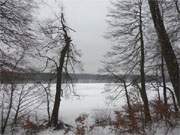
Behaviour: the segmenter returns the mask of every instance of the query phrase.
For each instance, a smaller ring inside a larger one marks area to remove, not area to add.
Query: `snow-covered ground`
[[[71,125],[76,126],[75,119],[81,114],[87,114],[88,116],[88,125],[91,125],[97,117],[107,117],[113,113],[113,110],[116,110],[121,108],[125,102],[125,96],[123,96],[123,93],[119,95],[120,97],[118,101],[119,102],[110,102],[108,101],[112,98],[109,98],[110,93],[104,91],[108,88],[106,84],[100,83],[77,83],[79,84],[75,84],[74,90],[75,90],[76,95],[72,94],[68,94],[69,90],[64,86],[64,92],[60,107],[59,118],[66,123]],[[114,135],[116,134],[112,131],[110,127],[102,128],[104,127],[97,127],[92,131],[87,134],[90,135]],[[39,120],[43,119],[47,119],[47,110],[46,102],[36,109],[36,110],[32,112],[37,115]],[[65,131],[53,131],[52,129],[48,129],[39,133],[38,135],[63,135]],[[148,90],[148,94],[149,98],[153,98],[158,93],[149,89]],[[166,131],[162,129],[164,128],[157,130],[157,133],[154,135],[164,135],[164,131]],[[180,127],[176,130],[172,131],[170,135],[179,135]],[[54,84],[51,88],[52,98],[53,99],[55,92],[55,86]],[[52,101],[50,105],[52,112],[53,103],[52,105]],[[71,131],[68,135],[74,135]]]
[[[72,94],[66,94],[69,93],[69,89],[64,86],[64,95],[61,101],[59,114],[60,114],[59,118],[65,122],[74,125],[75,123],[75,119],[81,114],[93,114],[102,111],[105,113],[110,113],[112,108],[114,108],[114,106],[113,105],[108,103],[107,95],[104,91],[105,84],[101,83],[78,83],[80,84],[75,84],[74,88],[75,94],[71,93]],[[42,104],[44,105],[39,107],[42,108],[37,111],[39,112],[37,112],[40,117],[39,118],[43,117],[48,114],[47,113],[46,108],[46,104]],[[52,98],[54,98],[55,90],[55,86],[54,84],[51,88]],[[53,106],[53,105],[51,102],[51,110]]]
[[[85,84],[84,83],[80,84],[76,84],[75,87],[76,94],[79,96],[70,96],[67,98],[65,97],[62,99],[60,113],[60,119],[71,123],[74,122],[75,118],[77,118],[79,115],[84,113],[89,114],[96,113],[100,111],[104,112],[105,113],[110,113],[112,108],[114,107],[111,103],[110,105],[107,98],[107,93],[104,92],[104,89],[105,85],[101,83],[89,83]]]
[[[109,88],[105,84],[101,83],[83,83],[81,84],[75,84],[75,91],[78,96],[71,95],[67,97],[67,96],[63,97],[61,104],[60,111],[60,119],[67,123],[74,125],[75,125],[75,119],[81,114],[88,114],[89,118],[88,120],[90,120],[88,124],[90,124],[92,120],[96,117],[102,117],[106,116],[111,115],[114,109],[120,109],[123,105],[125,103],[125,99],[123,93],[119,96],[121,97],[118,102],[114,102],[110,104],[109,100],[111,99],[108,96],[110,93],[105,92],[105,89]],[[93,129],[93,131],[88,133],[88,135],[115,135],[116,133],[112,131],[110,127],[102,128],[103,127],[98,127]],[[51,135],[60,135],[64,133],[63,131],[53,131],[50,129],[40,133],[40,135],[46,135],[44,134]],[[164,135],[166,131],[166,129],[160,127],[157,129],[154,128],[155,131],[149,132],[149,135],[153,134],[158,135]],[[157,92],[149,89],[148,92],[148,98],[151,99],[157,96]],[[180,133],[179,134],[180,129],[178,127],[177,129],[169,132],[169,135],[179,135]],[[73,135],[73,132],[68,134]]]

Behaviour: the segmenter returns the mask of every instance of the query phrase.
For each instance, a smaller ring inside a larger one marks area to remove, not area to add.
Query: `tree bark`
[[[161,71],[163,84],[163,92],[164,100],[164,104],[167,105],[167,96],[166,83],[165,75],[164,68],[164,60],[162,56],[161,57]]]
[[[61,52],[61,56],[59,62],[60,60],[60,65],[57,70],[57,77],[56,88],[56,92],[54,105],[51,118],[51,125],[55,127],[56,127],[58,123],[59,109],[61,100],[62,92],[63,92],[62,89],[62,77],[63,67],[65,59],[66,54],[68,50],[68,47],[70,46],[66,45]]]
[[[144,47],[144,40],[143,36],[142,23],[142,4],[140,1],[140,3],[139,7],[140,5],[139,20],[139,24],[140,40],[141,55],[140,66],[140,75],[141,87],[140,92],[144,105],[144,110],[145,120],[146,122],[151,121],[151,118],[149,106],[148,99],[146,91],[145,80],[145,75],[144,66],[145,62]]]
[[[156,0],[148,0],[151,13],[154,24],[156,31],[160,44],[162,56],[164,57],[167,67],[171,82],[173,86],[174,90],[178,103],[179,107],[180,105],[180,86],[179,69],[178,63],[173,49],[168,35],[165,28],[164,22],[163,22],[159,7],[158,1]]]
[[[123,80],[122,79],[125,91],[126,98],[128,106],[128,111],[130,112],[132,108],[131,107],[130,100],[127,88],[126,82],[127,81]]]

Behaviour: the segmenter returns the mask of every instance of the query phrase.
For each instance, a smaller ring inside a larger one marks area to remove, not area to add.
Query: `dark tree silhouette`
[[[180,84],[179,71],[179,67],[176,56],[172,47],[172,46],[171,42],[164,25],[163,19],[161,15],[161,13],[159,7],[159,2],[155,0],[148,0],[152,17],[157,34],[160,44],[162,56],[164,57],[167,67],[170,78],[171,81],[174,89],[174,91],[176,95],[177,101],[178,99],[178,103],[180,106]]]
[[[113,45],[112,51],[107,54],[107,57],[114,58],[114,59],[106,63],[109,65],[105,68],[110,68],[115,69],[116,73],[124,71],[126,72],[123,74],[132,74],[135,72],[139,72],[140,76],[140,79],[141,87],[138,87],[140,92],[144,107],[144,114],[146,121],[150,121],[151,119],[149,107],[148,99],[146,91],[146,86],[145,81],[146,83],[145,74],[145,42],[143,28],[144,30],[144,18],[146,17],[143,12],[143,0],[131,1],[124,0],[124,1],[119,0],[112,3],[114,9],[111,10],[108,16],[111,19],[108,21],[111,28],[112,28],[109,32],[107,37],[119,44],[114,46]]]

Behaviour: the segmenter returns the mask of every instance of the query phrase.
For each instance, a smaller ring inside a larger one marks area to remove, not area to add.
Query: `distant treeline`
[[[18,83],[30,83],[37,82],[35,83],[41,82],[45,83],[46,82],[50,82],[50,80],[53,84],[55,82],[56,74],[54,73],[23,73],[1,72],[0,75],[0,79],[1,83],[9,83],[13,82]],[[109,75],[91,74],[86,74],[80,73],[82,74],[70,74],[71,79],[65,75],[63,77],[65,83],[65,80],[72,81],[76,83],[113,83],[118,79],[112,76],[113,75]],[[149,75],[147,77],[146,75],[146,80],[149,82],[157,80],[161,80],[161,77],[157,77]],[[129,75],[128,78],[128,80],[137,80],[137,82],[140,78],[139,75]],[[123,78],[124,75],[119,75],[119,79],[120,78],[124,79]]]

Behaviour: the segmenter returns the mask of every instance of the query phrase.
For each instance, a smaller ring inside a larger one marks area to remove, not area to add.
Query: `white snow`
[[[62,99],[60,107],[59,118],[66,123],[70,124],[76,127],[75,119],[81,114],[88,114],[88,121],[87,125],[91,125],[96,117],[105,117],[110,116],[114,109],[120,109],[125,102],[125,98],[122,93],[121,97],[118,102],[114,102],[110,104],[109,100],[110,99],[106,97],[110,94],[105,92],[105,84],[101,83],[78,83],[80,84],[75,84],[75,88],[74,86],[75,91],[78,96],[73,95],[71,94],[68,96],[64,96]],[[104,127],[96,127],[91,131],[86,134],[89,135],[115,135],[114,131],[113,133],[110,127],[102,128]],[[47,116],[46,103],[44,103],[39,107],[41,108],[37,108],[34,112],[38,117],[39,121],[41,119],[47,119]],[[65,131],[55,131],[52,129],[47,129],[37,134],[40,135],[63,135]],[[165,130],[162,128],[157,129],[157,130],[155,135],[164,135]],[[170,131],[169,135],[179,135],[180,129],[180,128],[175,129],[177,130]],[[148,90],[149,95],[149,99],[150,98],[154,97],[157,93],[158,92]],[[64,95],[67,95],[69,92],[66,86],[64,86]],[[56,94],[55,93],[55,85],[51,86],[52,91],[52,95]],[[70,132],[66,135],[74,135],[74,133]],[[53,105],[51,102],[51,112],[52,110]],[[52,100],[53,98],[54,96],[52,96]]]
[[[61,107],[60,116],[64,121],[70,122],[74,122],[74,119],[78,117],[80,115],[78,114],[86,113],[90,113],[93,111],[97,110],[101,110],[108,109],[109,107],[107,103],[106,105],[106,94],[102,92],[104,92],[104,84],[76,84],[75,89],[76,89],[76,93],[80,96],[79,97],[75,96],[71,96],[67,98],[63,98],[61,103]]]

